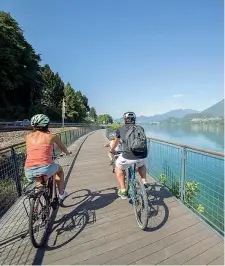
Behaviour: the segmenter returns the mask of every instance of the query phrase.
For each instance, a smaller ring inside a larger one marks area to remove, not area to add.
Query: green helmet
[[[113,133],[110,133],[109,138],[111,140],[113,140],[116,136],[115,132],[111,132]]]
[[[42,128],[47,127],[50,121],[50,120],[46,115],[42,114],[36,114],[38,115],[34,115],[31,119],[31,126],[34,127]]]

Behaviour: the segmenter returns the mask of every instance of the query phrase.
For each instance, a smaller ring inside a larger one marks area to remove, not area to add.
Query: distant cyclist
[[[30,181],[35,179],[37,187],[41,187],[41,179],[37,176],[46,175],[46,180],[55,174],[56,174],[56,182],[58,187],[59,193],[59,197],[62,201],[68,194],[64,189],[64,173],[62,167],[58,164],[54,163],[52,159],[53,146],[54,142],[59,148],[63,152],[67,155],[71,154],[70,153],[61,141],[57,135],[50,133],[48,128],[50,120],[46,115],[42,114],[37,114],[31,118],[31,125],[34,129],[34,132],[27,135],[26,138],[26,144],[27,156],[25,164],[25,175]]]
[[[116,134],[117,133],[113,132],[111,134],[110,132],[109,138],[109,142],[103,146],[106,147],[110,147],[110,150],[112,146],[114,141],[115,141],[116,135]],[[122,145],[120,141],[117,146],[115,148],[115,153],[118,154],[122,152]],[[113,163],[113,155],[109,150],[108,154],[110,161],[110,165],[114,164]]]
[[[110,152],[114,152],[117,145],[122,140],[123,147],[123,151],[116,161],[116,167],[115,171],[119,184],[120,188],[118,191],[118,195],[123,199],[127,199],[127,192],[125,188],[124,175],[123,170],[127,169],[131,165],[136,164],[139,173],[142,179],[144,185],[147,187],[146,170],[145,163],[145,159],[148,153],[146,136],[144,130],[140,125],[136,125],[136,117],[135,113],[131,112],[126,112],[123,116],[125,124],[119,128],[116,132],[116,138],[111,148]]]

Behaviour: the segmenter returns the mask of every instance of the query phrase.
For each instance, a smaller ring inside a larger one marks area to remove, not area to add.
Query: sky
[[[159,114],[176,109],[186,109],[203,110],[224,98],[223,84],[224,44],[224,24],[223,15],[224,11],[223,0],[102,0],[41,0],[37,1],[23,0],[0,0],[0,10],[8,12],[16,19],[23,30],[25,38],[34,48],[37,53],[41,54],[42,64],[48,63],[54,72],[58,72],[65,83],[69,81],[74,89],[79,90],[88,97],[90,106],[94,106],[98,114],[107,113],[118,119],[125,111],[134,111],[138,115],[149,115]]]

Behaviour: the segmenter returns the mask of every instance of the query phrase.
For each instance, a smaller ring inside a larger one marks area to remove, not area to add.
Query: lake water
[[[143,125],[147,136],[150,137],[169,141],[187,145],[208,150],[220,152],[224,152],[224,127],[221,125],[200,125],[196,124],[174,125]]]
[[[205,218],[217,228],[220,232],[224,230],[224,158],[220,156],[216,156],[205,153],[200,153],[190,149],[186,149],[185,172],[185,182],[197,182],[198,190],[191,204],[192,207],[196,208],[203,205],[204,211],[202,214]],[[150,137],[204,149],[220,152],[224,153],[224,130],[222,125],[184,125],[180,126],[176,125],[143,125],[147,136]],[[169,145],[155,141],[149,141],[149,154],[147,160],[148,171],[151,176],[160,181],[163,175],[166,179],[165,185],[171,189],[178,188],[181,180],[182,172],[182,167],[183,149],[177,146]]]

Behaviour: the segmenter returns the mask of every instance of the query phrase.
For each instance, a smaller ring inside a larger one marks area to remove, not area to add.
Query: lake
[[[189,204],[193,209],[203,208],[202,216],[220,232],[224,230],[224,157],[216,156],[205,153],[197,152],[191,149],[186,149],[185,171],[185,192],[188,188],[186,186],[191,185],[196,186],[196,192]],[[195,124],[181,125],[171,125],[143,125],[147,136],[150,137],[195,147],[224,153],[224,129],[222,125],[199,125]],[[169,145],[155,141],[148,142],[149,147],[148,148],[149,152],[147,160],[147,166],[149,174],[158,181],[165,179],[165,185],[171,189],[175,194],[179,193],[179,189],[182,173],[182,160],[184,150],[177,146]],[[189,195],[191,190],[189,189]]]
[[[203,125],[196,124],[192,124],[178,125],[169,124],[165,125],[141,125],[144,127],[147,137],[150,137],[169,141],[187,145],[208,150],[219,152],[224,152],[224,129],[223,125],[211,125],[201,124]]]

